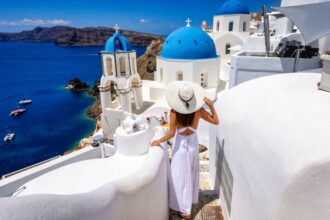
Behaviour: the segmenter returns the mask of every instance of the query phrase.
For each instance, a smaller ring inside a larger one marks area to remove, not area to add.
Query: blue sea
[[[86,112],[95,99],[83,93],[75,93],[64,89],[64,85],[72,78],[77,77],[92,86],[96,80],[101,78],[101,59],[99,53],[104,47],[58,47],[50,43],[4,42],[0,42],[0,164],[0,176],[50,158],[59,155],[75,147],[81,139],[92,133],[95,128],[95,121],[86,117]],[[8,116],[11,111],[19,107],[18,103],[21,98],[33,99],[32,104],[24,106],[28,111],[17,117]],[[10,131],[16,134],[12,142],[4,142],[3,137]],[[145,47],[135,47],[138,56],[145,52]]]

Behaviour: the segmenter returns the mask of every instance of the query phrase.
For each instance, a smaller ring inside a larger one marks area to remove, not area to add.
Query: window
[[[203,70],[201,74],[201,86],[204,88],[208,87],[207,86],[208,81],[207,77],[208,73],[207,75],[207,70]]]
[[[105,62],[106,64],[106,74],[109,75],[113,75],[112,60],[109,56],[108,59],[107,57]]]
[[[183,75],[182,71],[178,71],[177,74],[177,80],[179,81],[183,81]]]
[[[216,31],[220,31],[220,22],[218,20],[216,26]]]
[[[125,58],[124,57],[120,57],[119,61],[120,65],[120,70],[121,76],[125,76],[126,75],[126,71]]]
[[[161,67],[160,72],[160,80],[159,78],[160,82],[163,82],[163,69]]]
[[[244,32],[248,31],[246,29],[246,24],[247,26],[246,22],[243,22],[243,32]]]
[[[225,52],[225,54],[230,54],[230,50],[231,46],[228,42],[226,45]]]
[[[230,21],[229,24],[228,31],[231,32],[233,31],[234,25],[233,21]]]

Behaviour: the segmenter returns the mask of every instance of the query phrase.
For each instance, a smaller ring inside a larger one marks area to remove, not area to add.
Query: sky
[[[54,0],[50,1],[44,0],[0,0],[0,32],[15,32],[32,29],[37,26],[44,26],[65,25],[77,27],[94,27],[101,26],[112,27],[117,23],[121,29],[132,30],[150,33],[162,34],[166,35],[185,24],[185,20],[189,17],[192,21],[192,26],[200,26],[201,22],[205,19],[210,27],[212,24],[213,17],[217,10],[226,0],[168,0],[164,1],[156,0],[93,0]],[[270,6],[280,6],[280,0],[240,0],[247,3],[251,12],[261,11],[262,4],[266,4],[270,10]]]

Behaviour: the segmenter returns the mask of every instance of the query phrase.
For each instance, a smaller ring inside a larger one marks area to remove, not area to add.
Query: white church
[[[223,59],[230,59],[230,55],[241,50],[245,41],[250,35],[250,27],[251,17],[249,9],[247,5],[243,1],[237,0],[230,0],[225,2],[222,6],[218,8],[217,12],[213,19],[213,27],[212,31],[210,35],[214,41],[217,50],[217,54]]]
[[[191,20],[187,19],[187,23],[185,27],[180,28],[171,33],[165,40],[162,48],[161,55],[157,57],[157,70],[155,73],[155,81],[159,84],[158,88],[162,87],[164,92],[169,83],[176,80],[183,81],[191,81],[199,84],[207,90],[212,98],[215,97],[220,71],[220,56],[217,55],[216,51],[216,47],[213,41],[208,34],[198,27],[192,27],[190,24]],[[152,92],[154,88],[150,88]]]

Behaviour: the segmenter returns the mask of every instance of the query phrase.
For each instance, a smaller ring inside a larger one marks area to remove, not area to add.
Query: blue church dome
[[[218,8],[218,12],[216,13],[219,15],[236,14],[249,14],[250,12],[248,7],[247,4],[246,4],[239,0],[230,0],[226,2],[225,2],[222,6]]]
[[[204,59],[213,58],[217,57],[215,44],[209,35],[205,32],[199,28],[195,27],[186,26],[178,29],[170,34],[166,39],[163,45],[161,55],[162,58],[173,59]]]
[[[104,52],[114,52],[123,51],[127,52],[128,51],[132,51],[132,48],[127,38],[124,37],[119,34],[119,32],[116,32],[115,34],[106,41],[105,48]]]

